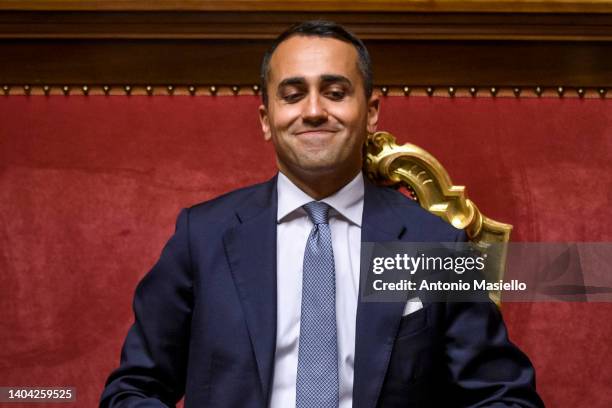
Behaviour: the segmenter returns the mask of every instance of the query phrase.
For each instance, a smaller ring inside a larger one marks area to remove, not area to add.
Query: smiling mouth
[[[336,130],[326,129],[314,129],[310,130],[298,132],[294,133],[299,136],[300,135],[322,135],[334,133],[336,132]]]

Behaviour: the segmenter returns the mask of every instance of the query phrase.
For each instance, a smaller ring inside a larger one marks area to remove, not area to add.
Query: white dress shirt
[[[277,180],[278,198],[277,227],[277,329],[273,384],[269,408],[281,408],[296,407],[296,385],[300,323],[303,262],[306,243],[313,226],[302,205],[315,200],[297,187],[284,175],[279,172]],[[322,200],[330,206],[329,223],[331,229],[336,281],[336,313],[338,346],[339,408],[351,408],[352,402],[356,316],[358,299],[362,216],[363,211],[364,181],[361,171],[355,178],[336,193]]]

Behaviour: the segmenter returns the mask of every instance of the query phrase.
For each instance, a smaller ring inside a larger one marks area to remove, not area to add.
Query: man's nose
[[[325,106],[323,101],[321,100],[321,96],[317,94],[312,94],[307,98],[302,115],[303,121],[312,125],[319,125],[327,120],[328,114]]]

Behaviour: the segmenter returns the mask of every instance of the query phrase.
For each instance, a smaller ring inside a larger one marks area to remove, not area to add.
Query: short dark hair
[[[320,37],[327,38],[332,38],[352,44],[355,48],[358,54],[358,67],[363,79],[366,98],[369,99],[372,94],[373,83],[371,61],[370,56],[363,42],[353,34],[342,26],[332,21],[320,20],[312,20],[296,24],[290,27],[278,36],[274,41],[272,45],[264,55],[261,66],[260,78],[263,103],[266,107],[268,103],[267,87],[269,72],[269,66],[272,55],[278,46],[286,40],[294,36]]]

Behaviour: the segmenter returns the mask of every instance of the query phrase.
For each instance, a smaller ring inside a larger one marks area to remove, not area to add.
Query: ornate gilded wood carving
[[[413,144],[398,145],[394,136],[387,132],[377,132],[369,136],[366,147],[367,151],[365,167],[369,178],[376,182],[397,187],[405,186],[423,208],[447,221],[457,228],[464,229],[473,245],[488,258],[489,262],[493,262],[498,266],[492,269],[497,276],[487,276],[489,280],[497,281],[503,277],[506,254],[505,246],[500,244],[509,242],[512,225],[496,221],[482,214],[478,208],[467,196],[464,186],[454,185],[445,169],[437,159],[425,150]],[[491,298],[499,305],[500,293],[490,293]]]

